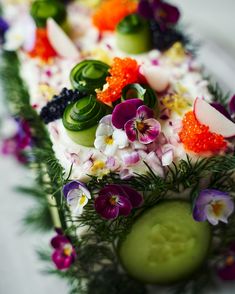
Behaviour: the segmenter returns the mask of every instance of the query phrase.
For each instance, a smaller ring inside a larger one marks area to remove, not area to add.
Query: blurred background
[[[0,226],[0,294],[47,294],[51,293],[64,294],[68,293],[67,288],[64,282],[52,276],[42,275],[41,271],[43,267],[36,257],[35,249],[40,247],[48,243],[53,234],[49,235],[44,235],[37,232],[26,231],[22,226],[21,221],[25,212],[34,205],[30,197],[25,197],[20,195],[14,191],[14,187],[18,185],[29,185],[32,181],[30,172],[16,163],[13,158],[4,158],[0,156],[0,181],[1,185]],[[223,1],[219,0],[174,0],[170,1],[181,8],[183,22],[193,37],[201,42],[201,47],[198,53],[200,62],[204,64],[206,68],[221,84],[225,90],[235,94],[235,0],[229,0]],[[230,284],[223,287],[212,294],[220,293],[229,294],[235,293],[235,285]],[[5,108],[0,96],[0,112],[3,113]]]

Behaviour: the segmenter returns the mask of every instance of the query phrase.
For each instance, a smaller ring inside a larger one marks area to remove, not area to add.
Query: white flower
[[[35,28],[36,30],[35,24],[32,19],[31,17],[25,17],[20,21],[22,22],[17,22],[8,29],[5,35],[5,38],[4,49],[8,51],[15,51],[22,47],[27,51],[31,51],[33,48],[35,41]]]
[[[101,151],[106,155],[109,156],[113,156],[116,152],[118,149],[122,149],[128,146],[129,142],[125,132],[123,130],[117,129],[112,125],[111,121],[112,115],[108,115],[101,119],[101,120],[97,129],[96,134],[96,138],[94,144],[95,148]]]
[[[91,194],[83,183],[78,181],[72,181],[64,186],[63,191],[65,197],[70,208],[72,212],[72,214],[77,216],[81,214],[83,211],[84,206],[87,204],[89,199],[91,199]]]

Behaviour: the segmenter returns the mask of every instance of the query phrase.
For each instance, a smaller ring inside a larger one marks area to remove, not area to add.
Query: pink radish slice
[[[221,134],[223,137],[228,138],[235,136],[235,125],[232,121],[227,118],[212,106],[204,100],[197,97],[194,103],[194,113],[196,117],[196,118],[200,123],[205,125],[208,126],[210,131],[219,134]]]
[[[71,40],[61,28],[51,17],[47,21],[47,32],[49,41],[54,50],[56,51],[58,55],[65,58],[69,58],[73,59],[78,58],[79,54],[78,50],[74,44]]]
[[[160,92],[165,91],[169,84],[169,76],[167,72],[159,66],[148,66],[144,65],[140,67],[143,74],[151,88],[158,92]]]

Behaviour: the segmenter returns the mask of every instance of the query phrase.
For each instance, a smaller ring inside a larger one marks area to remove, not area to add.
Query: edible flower
[[[84,183],[77,181],[71,181],[63,187],[63,193],[71,210],[74,216],[75,215],[80,215],[83,211],[84,206],[87,204],[89,199],[91,199],[91,195]]]
[[[57,234],[51,241],[51,246],[55,249],[51,256],[51,258],[58,270],[64,270],[70,268],[71,264],[75,262],[76,257],[76,253],[74,248],[72,245],[70,240],[64,235],[63,234],[61,230],[57,229]]]
[[[139,14],[148,19],[153,19],[157,21],[160,25],[164,26],[175,25],[178,21],[180,17],[180,13],[177,7],[174,6],[166,2],[159,0],[140,0],[138,7],[138,10]]]
[[[133,189],[128,186],[111,184],[106,186],[100,191],[98,196],[95,200],[95,208],[98,214],[102,216],[105,219],[114,219],[121,215],[126,216],[130,214],[132,209],[140,206],[143,202],[143,198],[140,193]]]
[[[222,257],[218,262],[217,269],[217,273],[219,277],[223,280],[228,281],[234,281],[235,279],[235,242],[233,242],[228,249],[223,255]]]
[[[232,199],[229,195],[228,193],[213,189],[207,189],[201,191],[197,199],[196,198],[195,206],[193,212],[193,216],[195,220],[200,222],[208,220],[212,225],[217,225],[219,221],[226,223],[228,222],[228,218],[232,213],[234,210],[234,203]]]
[[[112,120],[113,125],[118,128],[124,128],[128,138],[132,143],[136,140],[143,144],[148,144],[154,141],[160,133],[161,127],[160,123],[154,118],[154,111],[145,105],[141,105],[144,103],[139,99],[131,99],[125,101],[122,103],[117,105],[113,111]]]
[[[31,146],[32,140],[31,133],[29,125],[26,120],[20,120],[11,119],[4,121],[4,122],[1,128],[2,128],[1,135],[3,139],[1,150],[2,154],[7,155],[12,155],[21,163],[26,163],[28,159],[26,157],[23,153],[23,151],[24,151]],[[6,134],[2,134],[4,130],[6,130]]]
[[[6,32],[9,28],[9,26],[7,22],[1,17],[0,18],[0,43],[1,45],[4,41],[4,36]]]
[[[135,1],[129,0],[107,0],[102,3],[92,17],[93,23],[101,32],[106,31],[114,31],[118,23],[126,16],[130,14],[135,12],[137,9],[137,5]]]
[[[103,117],[100,122],[96,132],[96,138],[94,142],[94,144],[95,148],[101,151],[106,155],[109,156],[113,156],[116,152],[118,149],[122,149],[129,145],[128,139],[125,132],[119,129],[116,129],[112,124],[112,115],[108,115],[104,117]]]

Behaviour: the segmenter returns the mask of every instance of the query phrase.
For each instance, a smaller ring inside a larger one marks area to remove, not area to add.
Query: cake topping
[[[110,76],[106,77],[107,86],[104,87],[103,91],[99,91],[97,94],[97,99],[105,103],[111,103],[121,98],[122,89],[127,85],[132,83],[136,83],[138,79],[139,69],[138,71],[138,66],[137,62],[133,59],[127,57],[122,59],[117,57],[115,57],[113,61],[113,63],[110,70],[109,69]]]
[[[225,141],[223,136],[209,131],[209,127],[198,122],[193,112],[191,111],[186,113],[183,119],[183,124],[182,129],[179,134],[181,140],[187,150],[192,151],[196,153],[217,153],[221,151],[224,151],[227,145],[226,141]]]
[[[195,205],[193,213],[193,216],[196,221],[204,221],[208,220],[212,225],[217,225],[219,221],[226,223],[228,222],[228,218],[232,213],[234,209],[234,202],[228,193],[217,190],[212,189],[208,189],[206,190],[202,190],[196,199]]]
[[[135,1],[129,0],[107,0],[102,3],[93,16],[93,23],[101,32],[104,31],[114,31],[116,27],[117,24],[126,16],[136,11],[137,9],[137,5]]]

